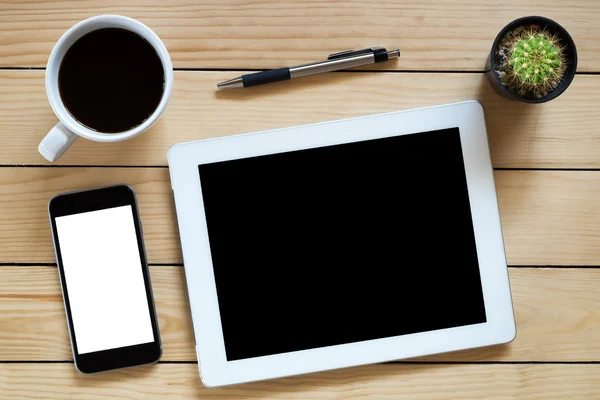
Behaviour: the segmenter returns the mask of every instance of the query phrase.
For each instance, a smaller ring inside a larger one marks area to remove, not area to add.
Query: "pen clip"
[[[336,53],[330,54],[327,59],[329,60],[333,60],[346,58],[354,56],[362,55],[371,53],[371,54],[378,50],[385,50],[385,47],[381,46],[376,46],[372,47],[358,50],[349,50]]]

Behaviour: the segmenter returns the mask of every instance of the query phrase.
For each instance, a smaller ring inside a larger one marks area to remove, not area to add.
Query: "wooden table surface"
[[[418,0],[288,1],[154,0],[34,1],[0,1],[0,399],[142,399],[386,399],[600,399],[600,2],[596,0],[451,0]],[[166,159],[167,147],[178,142],[460,101],[474,98],[484,104],[500,205],[518,333],[515,341],[508,345],[217,389],[204,389],[199,378]],[[156,365],[91,376],[83,376],[74,369],[47,215],[47,202],[56,193],[123,182],[131,184],[138,194],[164,349],[163,359]],[[165,114],[149,132],[127,143],[103,144],[80,139],[60,161],[51,165],[36,152],[40,140],[57,121],[45,96],[44,67],[53,45],[65,30],[84,18],[109,12],[139,19],[157,32],[169,49],[176,72],[172,98]],[[529,105],[505,100],[492,92],[482,72],[491,44],[499,30],[514,18],[539,14],[555,19],[571,33],[579,50],[579,70],[570,88],[559,98],[544,105]],[[353,72],[340,72],[240,91],[217,92],[214,84],[246,71],[320,60],[329,53],[378,44],[401,48],[402,59]]]

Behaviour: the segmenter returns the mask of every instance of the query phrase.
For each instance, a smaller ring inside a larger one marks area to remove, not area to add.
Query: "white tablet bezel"
[[[447,105],[322,123],[173,145],[167,154],[175,201],[201,377],[205,386],[218,386],[406,358],[509,342],[515,337],[516,332],[495,187],[482,107],[477,101]],[[487,319],[486,323],[313,349],[228,362],[226,358],[198,169],[201,164],[387,137],[450,128],[459,127],[466,174]]]

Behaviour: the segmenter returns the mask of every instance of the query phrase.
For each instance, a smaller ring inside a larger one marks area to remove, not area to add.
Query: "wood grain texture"
[[[600,360],[600,293],[597,289],[600,285],[600,269],[563,269],[511,268],[509,271],[518,331],[517,338],[510,344],[426,357],[416,361],[459,361],[463,362],[498,361],[540,362],[573,361],[587,362]],[[72,360],[72,356],[57,269],[53,267],[0,266],[0,361],[49,361]],[[196,361],[196,357],[183,268],[170,266],[151,266],[151,274],[163,345],[163,361]]]
[[[155,30],[165,43],[177,68],[272,68],[320,60],[333,52],[382,44],[391,48],[400,47],[403,57],[396,63],[386,63],[380,68],[414,70],[483,70],[488,53],[498,32],[513,19],[529,15],[542,15],[555,19],[569,31],[579,49],[579,71],[600,71],[600,45],[597,39],[599,33],[600,5],[596,0],[566,0],[562,1],[532,0],[526,2],[515,0],[492,3],[475,0],[442,0],[423,2],[417,0],[307,1],[282,0],[274,2],[259,0],[202,1],[174,0],[167,2],[156,0],[136,0],[125,2],[115,0],[63,1],[42,1],[27,3],[20,0],[11,0],[0,3],[0,64],[6,66],[44,67],[53,45],[66,30],[80,20],[99,14],[120,14],[138,19]]]
[[[72,360],[71,349],[57,267],[42,267],[6,266],[0,268],[0,361],[14,360],[18,361],[31,360]],[[156,308],[159,316],[159,323],[163,346],[163,360],[182,360],[195,361],[195,350],[183,267],[156,267],[150,267]]]
[[[165,114],[148,133],[129,141],[118,143],[99,143],[80,139],[58,164],[79,165],[166,165],[167,149],[175,143],[221,136],[415,108],[475,99],[482,103],[485,110],[493,162],[496,168],[600,168],[600,113],[600,76],[577,75],[570,89],[554,101],[541,105],[531,105],[507,100],[495,94],[483,74],[346,73],[334,73],[242,90],[216,91],[216,82],[235,76],[239,72],[176,72],[173,96]],[[57,121],[47,101],[44,84],[44,71],[0,71],[0,164],[49,164],[37,151],[38,143]]]
[[[600,217],[598,204],[600,185],[600,173],[595,171],[542,172],[522,171],[496,171],[495,174],[503,232],[508,261],[509,265],[600,265]]]
[[[47,209],[48,201],[56,194],[81,189],[123,183],[132,184],[137,193],[148,259],[150,263],[181,263],[181,256],[176,221],[168,172],[167,168],[137,168],[133,169],[113,168],[3,168],[0,177],[0,233],[0,258],[0,262],[55,262]]]
[[[181,256],[168,175],[166,168],[15,168],[10,166],[48,164],[37,152],[38,142],[57,121],[46,99],[43,70],[1,70],[2,67],[44,68],[55,41],[73,24],[92,15],[114,13],[136,18],[153,28],[165,42],[176,69],[264,69],[320,60],[332,52],[381,44],[402,49],[401,60],[363,67],[378,73],[352,72],[336,73],[241,91],[217,92],[214,84],[243,72],[176,71],[173,96],[165,114],[146,135],[121,144],[103,144],[80,140],[57,165],[166,166],[166,151],[173,143],[475,99],[484,105],[494,167],[499,168],[600,168],[600,75],[577,75],[570,89],[557,100],[539,106],[514,103],[495,95],[481,73],[382,73],[389,71],[482,71],[492,43],[498,31],[512,19],[527,15],[542,15],[555,19],[571,33],[579,49],[579,72],[600,72],[600,2],[591,0],[481,2],[477,0],[367,0],[363,1],[165,0],[41,0],[34,2],[0,0],[0,167],[0,243],[0,263],[53,263],[54,258],[46,208],[48,200],[59,192],[123,182],[132,184],[138,193],[149,259],[153,263],[181,263]],[[511,344],[417,359],[422,363],[375,365],[218,389],[203,388],[195,364],[162,364],[91,376],[80,375],[71,364],[38,364],[34,361],[72,360],[56,267],[50,266],[0,266],[0,399],[188,399],[399,399],[600,399],[600,364],[600,347],[600,268],[510,268],[510,274],[518,333]],[[600,171],[496,171],[496,177],[508,262],[514,265],[598,265],[600,258]],[[164,346],[164,361],[195,361],[183,267],[152,266],[151,271]],[[581,362],[585,364],[530,364],[526,362]],[[449,361],[467,364],[423,364]],[[509,364],[481,364],[477,362],[505,362]]]
[[[125,182],[132,185],[137,191],[149,262],[157,264],[181,263],[180,246],[167,168],[24,168],[4,167],[0,177],[0,262],[45,263],[55,261],[47,212],[47,202],[58,193]],[[597,211],[600,194],[600,171],[496,171],[495,175],[507,255],[508,265],[597,265],[600,258],[600,215]]]
[[[454,399],[484,399],[497,400],[512,399],[533,400],[598,399],[600,395],[600,365],[375,365],[313,374],[221,388],[206,388],[202,386],[196,365],[167,365],[163,364],[101,374],[84,376],[76,371],[73,365],[38,365],[0,364],[0,398],[5,399],[63,399],[67,398],[104,399],[192,399],[215,400],[241,399],[302,400],[358,400],[421,399],[425,400]]]

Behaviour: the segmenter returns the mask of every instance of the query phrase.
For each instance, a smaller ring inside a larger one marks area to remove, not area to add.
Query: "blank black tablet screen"
[[[226,354],[229,361],[487,322],[486,318],[459,132],[458,128],[441,130],[200,165],[199,170]]]

